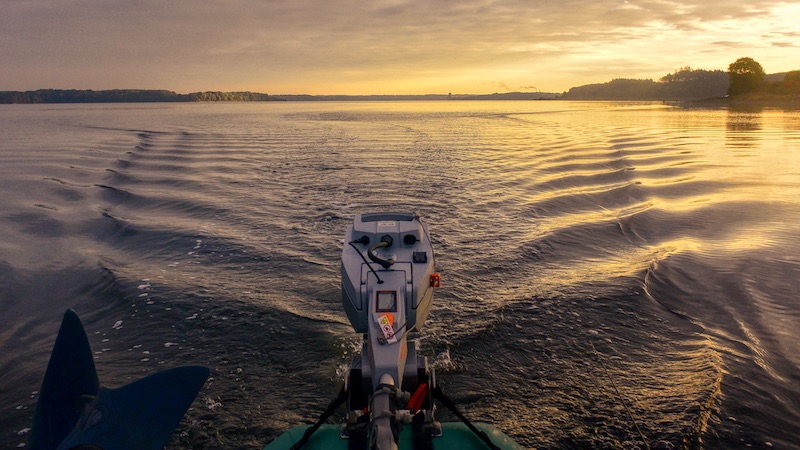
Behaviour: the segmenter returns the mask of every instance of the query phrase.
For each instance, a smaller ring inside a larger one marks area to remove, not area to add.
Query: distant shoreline
[[[716,98],[679,102],[675,103],[681,106],[691,108],[727,108],[732,110],[743,111],[758,110],[764,108],[778,108],[788,110],[800,110],[800,95],[796,94],[789,94],[779,95],[760,92],[755,92],[731,97]]]
[[[539,92],[518,92],[475,95],[464,94],[384,95],[306,95],[300,94],[274,95],[252,92],[228,92],[212,91],[181,94],[165,90],[131,90],[125,89],[103,90],[78,90],[42,89],[33,91],[0,91],[0,104],[58,104],[81,103],[144,103],[161,102],[165,103],[188,102],[257,102],[280,101],[402,101],[425,100],[547,100],[559,98],[560,94]]]
[[[584,98],[576,96],[553,93],[537,92],[521,92],[482,94],[431,94],[409,95],[319,95],[297,94],[275,95],[251,92],[228,92],[212,91],[181,94],[164,90],[71,90],[44,89],[33,91],[0,91],[0,104],[49,104],[114,103],[176,103],[199,102],[312,102],[385,101],[448,101],[481,100],[554,100],[583,101],[658,101],[686,107],[730,107],[740,109],[751,107],[776,107],[792,109],[800,109],[800,96],[793,94],[780,95],[758,92],[732,97],[714,97],[702,99],[636,98]]]

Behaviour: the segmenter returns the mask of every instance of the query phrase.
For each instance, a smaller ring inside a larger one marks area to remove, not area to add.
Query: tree
[[[677,70],[674,74],[667,74],[658,81],[665,83],[681,82],[689,80],[694,79],[694,71],[689,65]]]
[[[730,83],[728,91],[728,95],[735,95],[742,94],[759,90],[763,86],[764,78],[766,74],[761,65],[753,59],[748,57],[743,57],[730,64],[728,71]]]
[[[786,73],[780,91],[785,94],[792,94],[796,95],[800,94],[800,70],[794,70]]]

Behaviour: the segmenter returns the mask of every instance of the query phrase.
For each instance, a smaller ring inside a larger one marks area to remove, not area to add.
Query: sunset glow
[[[569,0],[553,2],[466,0],[461,2],[312,0],[262,2],[253,0],[206,3],[179,1],[104,2],[97,0],[51,0],[40,2],[5,2],[0,20],[0,90],[145,88],[186,92],[206,90],[246,90],[270,93],[347,94],[476,93],[523,91],[561,92],[575,86],[621,78],[657,79],[682,67],[725,70],[738,57],[749,56],[760,62],[768,74],[799,69],[800,3],[763,0],[747,3],[722,1],[711,4],[697,0]]]

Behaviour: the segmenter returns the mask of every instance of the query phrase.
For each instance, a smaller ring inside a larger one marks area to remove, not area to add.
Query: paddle
[[[162,371],[116,389],[112,389],[100,386],[86,333],[76,313],[70,309],[65,313],[41,387],[28,446],[33,450],[71,449],[82,446],[93,446],[100,449],[139,450],[161,450],[209,376],[209,369],[198,366],[185,366]]]

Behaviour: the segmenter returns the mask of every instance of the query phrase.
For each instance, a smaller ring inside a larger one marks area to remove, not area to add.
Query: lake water
[[[444,389],[473,420],[490,421],[525,446],[539,448],[636,448],[644,436],[652,448],[798,448],[800,435],[800,111],[685,109],[659,103],[543,102],[256,103],[239,104],[0,105],[0,431],[0,448],[13,448],[26,441],[43,372],[64,310],[74,307],[85,324],[102,383],[114,388],[155,371],[184,364],[204,364],[213,374],[171,442],[169,448],[259,448],[290,427],[315,420],[336,393],[360,340],[351,330],[340,306],[339,259],[344,231],[356,213],[377,210],[415,210],[429,225],[443,283],[421,338],[422,351],[433,361]]]

